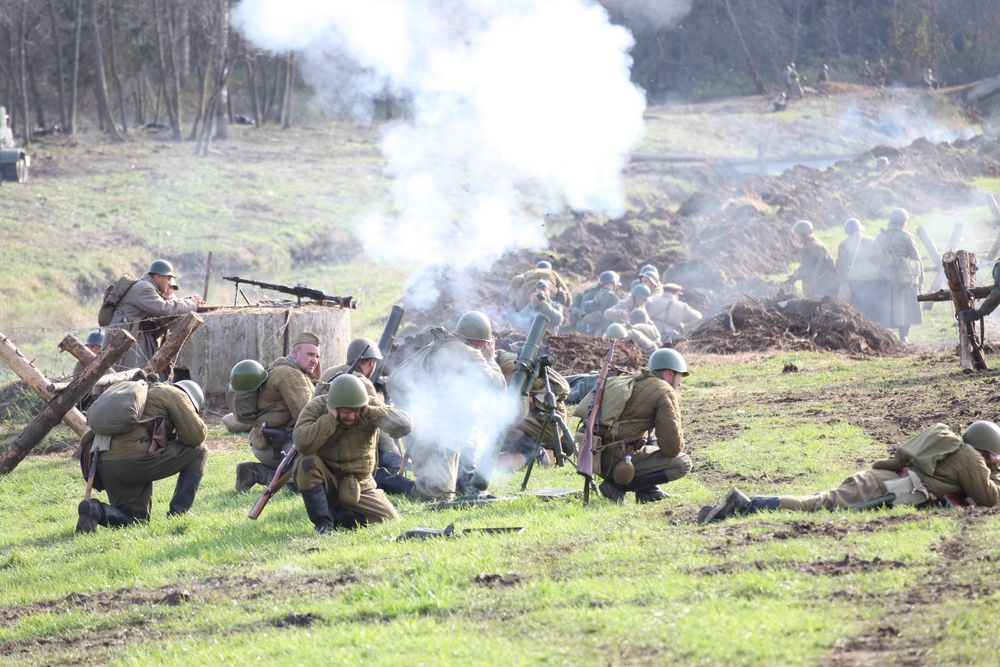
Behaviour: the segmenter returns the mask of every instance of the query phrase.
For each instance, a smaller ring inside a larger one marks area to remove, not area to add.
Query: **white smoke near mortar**
[[[693,0],[604,0],[603,4],[609,8],[621,12],[626,24],[633,29],[658,29],[671,27],[690,12]]]
[[[296,51],[303,75],[331,111],[349,111],[364,121],[373,98],[387,93],[405,101],[410,117],[383,126],[381,145],[391,182],[392,210],[379,211],[361,222],[367,255],[377,261],[417,267],[425,287],[443,269],[487,268],[507,250],[545,247],[543,215],[566,208],[616,215],[623,211],[622,169],[643,131],[644,94],[630,80],[632,36],[626,29],[610,24],[605,9],[591,0],[368,0],[364,2],[336,2],[332,0],[243,0],[234,12],[234,22],[253,44],[275,51]]]

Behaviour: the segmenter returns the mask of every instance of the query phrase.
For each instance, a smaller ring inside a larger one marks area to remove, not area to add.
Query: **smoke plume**
[[[690,12],[693,0],[604,0],[603,4],[612,10],[620,12],[626,25],[635,30],[650,30],[670,28]]]

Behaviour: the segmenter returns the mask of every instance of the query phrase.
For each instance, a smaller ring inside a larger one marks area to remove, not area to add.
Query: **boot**
[[[779,499],[776,497],[769,497],[755,496],[750,498],[750,507],[743,512],[748,514],[766,510],[771,511],[777,510],[780,506]]]
[[[727,495],[722,502],[714,506],[706,506],[701,509],[698,519],[699,525],[722,520],[737,513],[744,513],[751,508],[751,499],[744,494],[737,488],[733,488]]]
[[[667,483],[669,479],[664,471],[657,471],[644,475],[635,477],[625,488],[625,490],[635,492],[637,502],[642,503],[659,501],[668,498],[669,495],[660,490],[657,485]]]
[[[78,507],[78,521],[76,529],[76,533],[94,532],[98,526],[111,527],[121,527],[130,525],[137,521],[136,517],[131,516],[113,506],[105,504],[96,499],[82,500]]]
[[[321,534],[327,534],[333,531],[336,527],[326,495],[324,488],[322,486],[318,486],[302,491],[302,495],[308,517],[313,524],[317,533]]]
[[[389,494],[406,495],[410,495],[414,487],[415,482],[401,475],[391,473],[384,468],[378,468],[374,477],[378,488]]]
[[[367,519],[359,513],[343,508],[332,508],[333,522],[334,529],[340,529],[353,530],[368,524]]]
[[[625,488],[617,484],[612,479],[606,479],[599,485],[598,489],[603,496],[615,503],[620,504],[624,503],[626,492]]]
[[[182,514],[187,512],[192,506],[203,475],[202,471],[186,468],[180,471],[175,485],[175,489],[169,505],[167,516],[173,516]]]
[[[246,462],[237,465],[236,470],[236,491],[241,492],[245,492],[251,490],[255,485],[260,484],[266,486],[271,480],[274,474],[274,470],[260,463]]]

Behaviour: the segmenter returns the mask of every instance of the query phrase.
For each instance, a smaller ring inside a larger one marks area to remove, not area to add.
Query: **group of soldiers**
[[[796,282],[801,281],[802,291],[806,297],[817,298],[828,296],[841,298],[871,319],[889,327],[896,328],[901,342],[906,343],[911,326],[922,323],[922,312],[916,299],[924,280],[923,266],[915,238],[905,229],[910,215],[900,207],[890,213],[887,226],[874,237],[865,234],[863,224],[856,218],[850,218],[843,224],[847,237],[838,247],[835,260],[823,242],[814,236],[814,226],[810,221],[800,220],[791,228],[799,247],[800,266],[785,280],[784,289],[793,289]]]

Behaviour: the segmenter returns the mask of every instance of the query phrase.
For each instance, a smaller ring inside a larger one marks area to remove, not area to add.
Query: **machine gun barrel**
[[[234,282],[238,293],[240,284],[246,284],[256,286],[260,288],[279,292],[296,296],[301,305],[301,298],[309,298],[321,303],[329,303],[342,308],[357,308],[357,300],[350,296],[338,296],[328,295],[319,290],[303,285],[290,286],[278,284],[267,283],[237,276],[224,276],[223,280]]]

